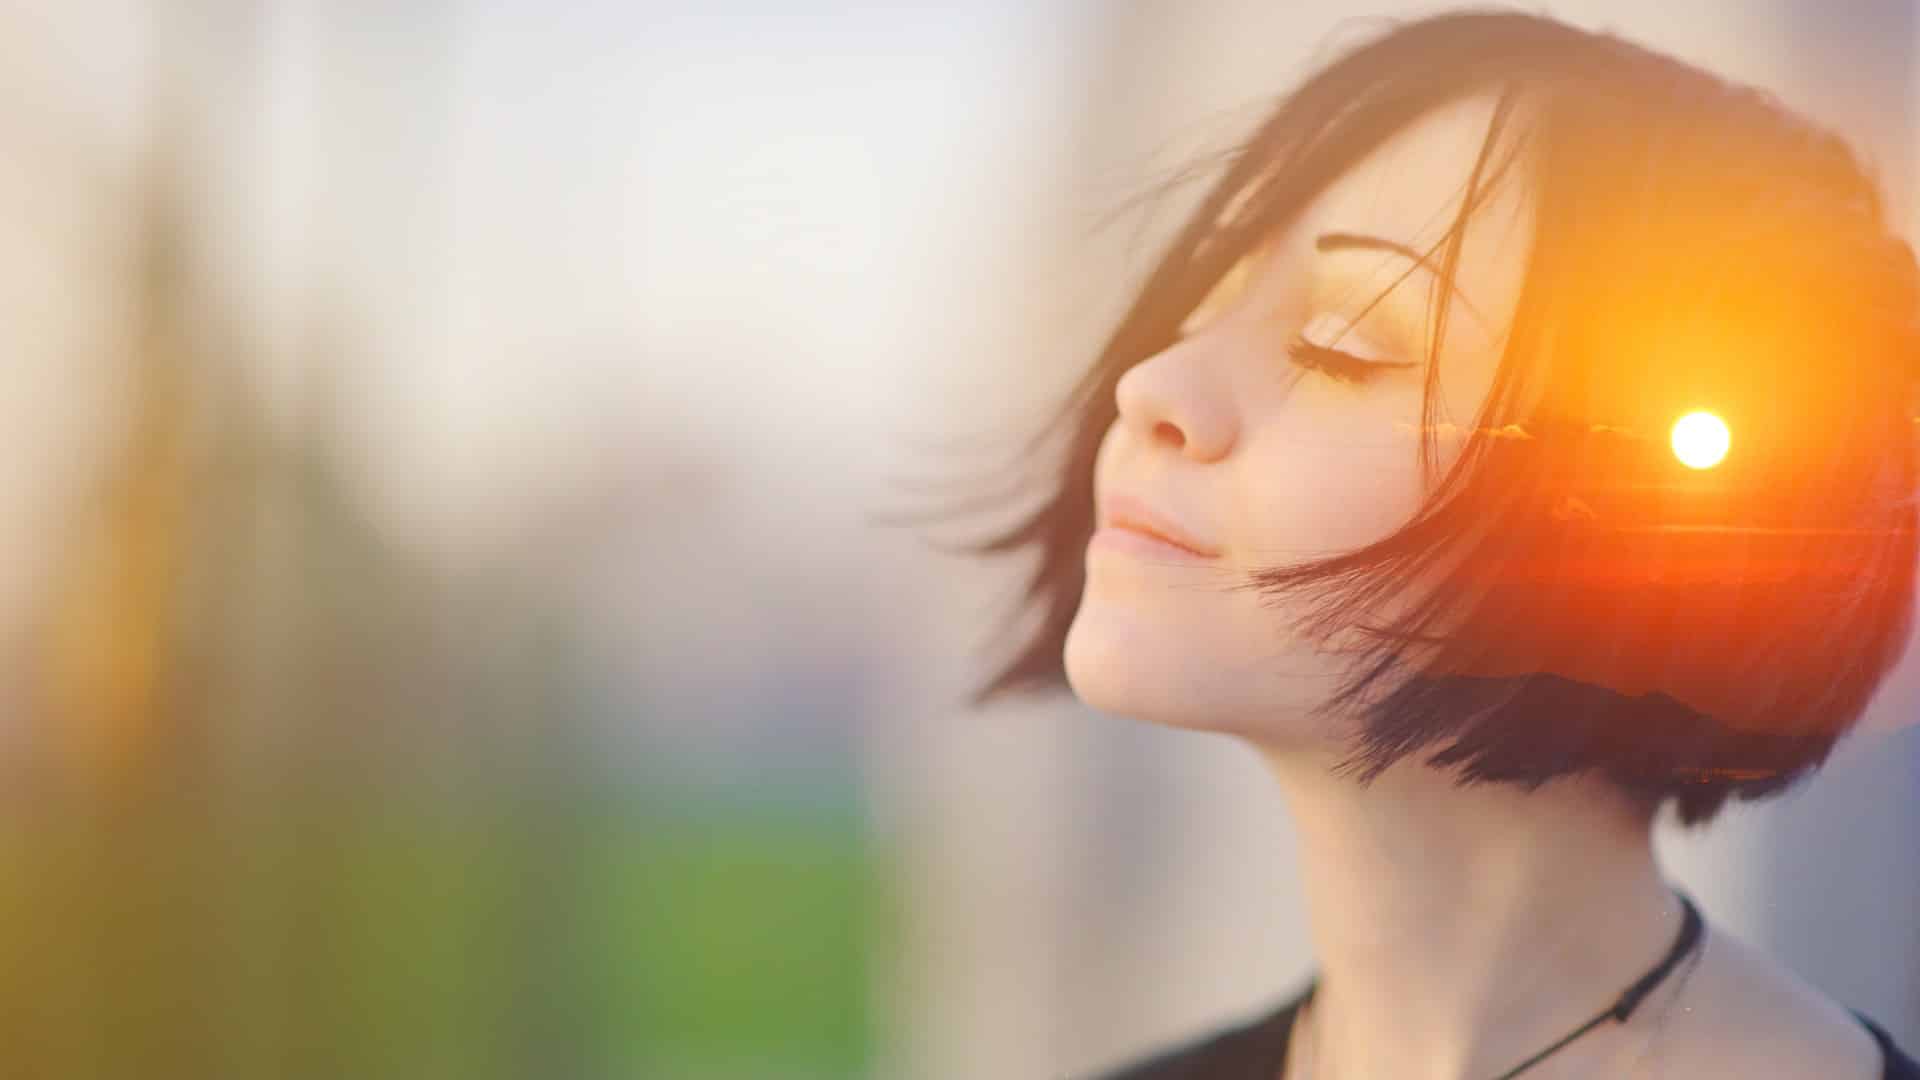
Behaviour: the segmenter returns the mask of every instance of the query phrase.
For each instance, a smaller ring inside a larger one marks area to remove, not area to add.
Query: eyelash
[[[1367,361],[1340,350],[1317,345],[1297,337],[1285,348],[1292,361],[1303,367],[1321,372],[1337,380],[1353,384],[1364,384],[1379,375],[1382,368],[1414,366],[1410,364]]]

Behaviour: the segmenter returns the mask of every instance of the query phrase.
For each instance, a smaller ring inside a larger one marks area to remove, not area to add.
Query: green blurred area
[[[0,1000],[7,1077],[847,1077],[867,1074],[875,1032],[868,977],[887,922],[886,871],[866,844],[857,814],[796,807],[644,807],[501,799],[490,813],[454,814],[380,804],[310,806],[243,821],[175,808],[114,819],[42,821],[31,831],[11,827],[0,846]]]
[[[195,269],[196,231],[177,194],[186,177],[157,167],[132,269],[126,425],[64,546],[39,643],[23,652],[0,811],[0,1078],[294,1078],[826,1078],[869,1074],[877,1038],[871,979],[892,925],[891,873],[873,840],[843,718],[858,715],[849,691],[807,682],[818,655],[715,655],[711,672],[664,670],[631,641],[588,650],[581,603],[594,589],[588,556],[607,541],[591,519],[543,534],[544,548],[477,573],[456,574],[382,532],[344,481],[337,404],[319,392],[306,424],[275,430],[232,378],[248,319],[217,304]],[[736,728],[757,736],[703,751],[673,736]],[[347,331],[315,331],[315,366],[324,370]],[[810,737],[791,717],[828,718]]]

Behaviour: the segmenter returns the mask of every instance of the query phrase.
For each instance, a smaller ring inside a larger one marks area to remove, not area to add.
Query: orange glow
[[[1672,427],[1671,444],[1676,457],[1684,464],[1695,469],[1707,469],[1719,464],[1725,457],[1730,445],[1730,432],[1722,420],[1710,412],[1696,411],[1682,416]]]

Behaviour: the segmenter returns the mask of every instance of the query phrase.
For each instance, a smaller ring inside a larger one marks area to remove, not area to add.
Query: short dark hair
[[[1493,386],[1458,458],[1442,477],[1435,467],[1435,388],[1450,291],[1435,282],[1421,457],[1429,495],[1403,528],[1354,552],[1257,571],[1245,587],[1306,602],[1296,628],[1316,641],[1354,630],[1367,642],[1325,710],[1360,717],[1358,742],[1344,766],[1364,781],[1417,750],[1471,782],[1540,783],[1596,770],[1651,810],[1671,797],[1685,824],[1709,821],[1729,798],[1774,794],[1817,767],[1864,709],[1903,649],[1912,616],[1916,554],[1914,423],[1916,270],[1910,247],[1890,232],[1875,185],[1843,142],[1760,93],[1619,39],[1523,13],[1457,12],[1400,24],[1334,59],[1283,100],[1240,148],[1154,267],[1093,365],[1049,420],[1065,449],[1042,505],[968,550],[987,555],[1038,553],[1013,620],[1027,623],[1018,646],[972,701],[1064,686],[1063,645],[1082,593],[1096,449],[1116,414],[1114,387],[1123,371],[1177,342],[1182,322],[1223,274],[1367,153],[1435,107],[1483,92],[1495,95],[1491,123],[1456,219],[1427,257],[1450,279],[1473,211],[1515,165],[1533,186],[1536,212],[1530,263]],[[1739,452],[1712,471],[1689,471],[1664,451],[1665,424],[1696,402],[1707,402],[1739,435]],[[1382,619],[1382,607],[1411,581],[1432,581],[1404,611]]]

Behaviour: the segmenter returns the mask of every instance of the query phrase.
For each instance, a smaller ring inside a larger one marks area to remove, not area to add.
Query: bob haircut
[[[1401,24],[1337,57],[1291,93],[1225,162],[1225,171],[1165,250],[1098,357],[1029,448],[1058,437],[1065,449],[1040,506],[963,550],[982,555],[1038,554],[1014,612],[1029,628],[970,703],[1064,686],[1063,645],[1082,593],[1096,447],[1116,416],[1115,383],[1128,368],[1177,342],[1182,323],[1218,279],[1365,155],[1433,108],[1480,92],[1494,95],[1492,118],[1457,216],[1426,257],[1434,268],[1423,424],[1418,440],[1426,501],[1399,530],[1357,551],[1256,571],[1243,586],[1298,605],[1294,631],[1323,646],[1344,632],[1352,664],[1320,714],[1357,717],[1357,741],[1340,768],[1364,782],[1416,751],[1468,783],[1539,784],[1580,771],[1600,772],[1650,815],[1668,798],[1688,826],[1711,820],[1729,799],[1775,794],[1821,764],[1902,653],[1915,603],[1915,267],[1910,247],[1890,233],[1877,191],[1845,144],[1766,96],[1624,41],[1523,13],[1458,12]],[[1530,184],[1536,213],[1527,272],[1489,396],[1444,476],[1435,466],[1438,351],[1463,235],[1487,193],[1508,177]],[[1667,427],[1694,407],[1711,408],[1735,434],[1733,452],[1714,470],[1687,469],[1666,448]]]

